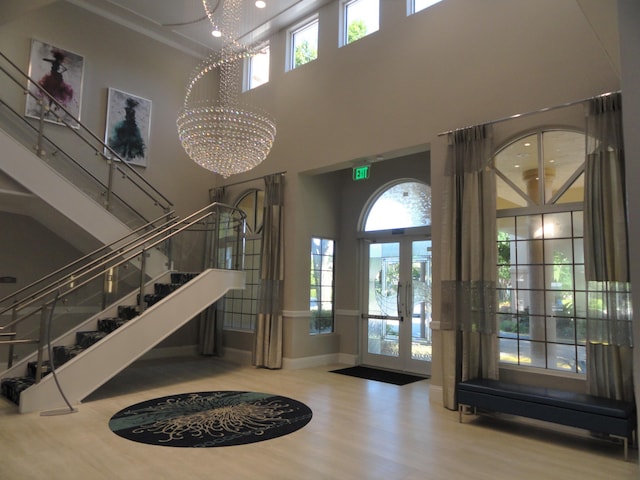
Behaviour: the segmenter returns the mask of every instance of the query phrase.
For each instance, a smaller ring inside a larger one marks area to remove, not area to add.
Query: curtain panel
[[[589,102],[586,126],[586,143],[584,221],[585,274],[587,282],[587,372],[589,392],[597,396],[629,400],[633,400],[632,325],[632,314],[628,254],[627,209],[625,183],[625,163],[622,127],[622,103],[621,94],[617,93],[594,98]]]
[[[283,329],[282,306],[284,266],[284,194],[283,187],[284,177],[280,173],[265,177],[264,215],[261,266],[261,277],[259,291],[258,310],[252,363],[257,367],[276,369],[282,368],[283,346]]]
[[[455,131],[450,136],[445,169],[445,183],[443,191],[442,280],[442,294],[441,327],[443,331],[444,353],[455,361],[443,362],[443,401],[446,408],[456,409],[455,388],[458,381],[476,378],[497,378],[498,368],[498,347],[496,331],[496,285],[497,271],[496,196],[495,173],[492,167],[493,146],[491,125],[483,125]]]

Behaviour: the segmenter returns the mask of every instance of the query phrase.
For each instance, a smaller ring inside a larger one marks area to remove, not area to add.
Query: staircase
[[[52,367],[65,396],[72,405],[78,404],[87,396],[205,309],[231,289],[244,288],[244,272],[238,271],[210,269],[198,274],[172,272],[148,284],[144,300],[147,307],[140,315],[134,292],[123,300],[123,304],[110,307],[52,342],[52,358],[43,362],[40,382],[36,383],[37,373],[36,354],[29,356],[2,374],[1,388],[2,394],[18,405],[21,413],[61,408],[66,404],[52,375]]]
[[[0,372],[1,393],[17,404],[21,413],[61,407],[68,403],[77,404],[93,391],[215,302],[231,289],[244,288],[243,256],[244,212],[230,206],[214,203],[182,219],[174,215],[173,204],[79,121],[74,128],[26,120],[15,104],[23,105],[25,95],[35,95],[24,87],[25,83],[41,88],[0,51],[0,80],[5,87],[0,92],[0,147],[4,153],[0,173],[19,186],[17,196],[27,194],[41,203],[31,212],[13,212],[29,214],[84,252],[100,247],[85,256],[0,300],[0,318],[12,318],[0,326],[0,349],[9,348],[7,370]],[[15,349],[35,344],[37,351],[20,351],[21,359],[14,365]],[[59,332],[71,328],[50,342],[46,337],[52,326]],[[62,148],[72,138],[75,142],[70,148],[77,160]],[[78,317],[81,311],[92,312],[90,318]],[[116,298],[114,291],[128,292],[124,297]],[[22,207],[23,202],[8,202]],[[6,188],[0,194],[12,194]]]

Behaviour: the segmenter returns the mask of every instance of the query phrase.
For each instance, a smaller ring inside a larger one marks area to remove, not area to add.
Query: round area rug
[[[215,391],[181,394],[159,398],[132,405],[115,414],[109,421],[109,426],[112,431],[123,438],[147,444],[177,447],[214,447],[238,445],[262,441],[289,434],[305,426],[312,419],[312,411],[304,404],[290,398],[264,393],[233,391]]]

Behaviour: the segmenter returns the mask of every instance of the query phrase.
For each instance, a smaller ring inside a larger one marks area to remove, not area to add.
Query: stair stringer
[[[244,289],[245,272],[239,271],[208,269],[182,286],[172,294],[147,309],[140,315],[129,321],[100,341],[56,369],[56,374],[61,387],[70,404],[77,405],[87,396],[151,349],[232,289]],[[21,392],[19,409],[20,413],[25,413],[66,407],[52,374],[43,378],[39,383]]]

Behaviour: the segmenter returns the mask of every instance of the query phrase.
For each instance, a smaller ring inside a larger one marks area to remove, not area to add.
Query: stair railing
[[[0,315],[11,311],[12,321],[0,327],[0,345],[9,345],[7,364],[9,369],[13,365],[14,347],[20,345],[37,344],[37,364],[36,383],[40,380],[45,349],[46,321],[52,313],[53,304],[62,305],[56,309],[69,308],[68,300],[74,296],[89,297],[96,293],[86,294],[99,284],[104,291],[110,285],[108,277],[119,269],[131,269],[134,264],[138,280],[135,285],[120,297],[128,295],[137,290],[137,314],[145,311],[145,287],[149,280],[146,270],[146,264],[150,252],[167,242],[171,243],[170,270],[178,270],[196,273],[211,268],[241,270],[244,266],[244,243],[246,216],[241,209],[216,202],[193,213],[182,220],[173,217],[132,239],[125,237],[118,244],[116,249],[108,252],[101,249],[98,258],[84,257],[84,263],[77,261],[58,270],[61,274],[50,274],[51,282],[37,282],[33,284],[46,284],[35,291],[23,290],[28,293],[23,297],[14,296],[6,297],[12,303],[0,311]],[[18,336],[18,327],[28,322],[36,325],[27,335]]]
[[[160,208],[165,214],[173,208],[173,203],[145,179],[134,166],[124,160],[110,147],[30,77],[5,55],[0,51],[0,82],[3,86],[0,107],[7,115],[0,115],[5,131],[33,151],[48,164],[87,193],[93,194],[94,199],[132,228],[148,222],[147,218],[157,216],[153,209]],[[24,101],[25,97],[32,97],[40,107],[40,118],[31,120],[18,112],[17,105]],[[55,123],[45,121],[45,114],[55,116]]]

